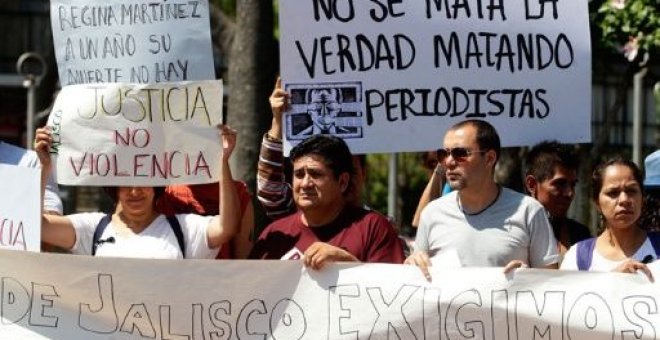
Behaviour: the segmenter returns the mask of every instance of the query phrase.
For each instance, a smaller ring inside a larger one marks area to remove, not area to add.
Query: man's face
[[[552,217],[565,218],[575,194],[575,187],[577,183],[577,175],[576,171],[567,168],[563,166],[555,166],[553,176],[541,182],[537,182],[534,188],[530,188],[530,192],[546,209]]]
[[[334,211],[334,208],[344,204],[343,192],[347,189],[350,177],[348,173],[341,174],[337,179],[331,169],[326,165],[324,160],[321,156],[310,154],[296,159],[293,164],[293,188],[294,200],[298,208],[303,211]]]
[[[324,89],[322,90],[318,90],[312,93],[311,97],[311,101],[308,105],[308,111],[314,123],[318,125],[321,130],[328,130],[335,125],[336,118],[341,109],[341,106],[338,102],[333,91]]]
[[[476,128],[470,124],[461,128],[448,131],[444,138],[443,149],[465,148],[469,154],[465,157],[455,157],[455,155],[447,155],[443,161],[447,169],[446,175],[447,181],[451,188],[455,190],[460,190],[468,188],[476,188],[488,178],[490,172],[489,170],[493,165],[488,160],[487,154],[480,150],[476,140]]]

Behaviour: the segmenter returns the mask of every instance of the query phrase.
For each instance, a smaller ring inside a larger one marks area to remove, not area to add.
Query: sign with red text
[[[291,96],[290,109],[283,118],[285,154],[294,145],[313,134],[332,134],[344,139],[354,153],[424,151],[440,148],[444,132],[455,123],[471,118],[486,120],[496,127],[504,146],[525,146],[547,139],[570,143],[585,143],[591,141],[591,53],[587,1],[528,0],[514,1],[402,0],[341,1],[333,0],[280,0],[279,6],[281,73],[284,86]]]
[[[107,0],[101,1],[79,0],[52,0],[50,8],[51,23],[61,85],[122,82],[129,83],[152,83],[215,79],[211,40],[208,0],[163,1],[149,2],[134,0]]]
[[[124,186],[161,186],[171,184],[198,184],[218,181],[221,146],[217,126],[221,123],[223,99],[222,80],[209,80],[205,81],[152,84],[111,84],[77,85],[64,87],[57,98],[48,120],[53,136],[51,151],[57,167],[57,183],[69,185]]]
[[[34,168],[22,167],[4,164],[0,164],[0,220],[0,249],[26,250],[40,252],[41,227],[40,169]]]
[[[608,339],[656,339],[659,323],[660,287],[643,276],[630,274],[521,269],[505,277],[501,268],[465,268],[442,271],[432,268],[433,282],[427,282],[415,266],[380,264],[330,264],[320,271],[307,270],[297,261],[148,260],[0,251],[0,322],[0,334],[7,339],[301,339],[490,339],[494,340],[565,339],[595,340]]]

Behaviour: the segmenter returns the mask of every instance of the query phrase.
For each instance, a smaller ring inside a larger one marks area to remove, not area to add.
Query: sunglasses
[[[484,153],[488,151],[482,150],[471,150],[467,148],[461,147],[457,147],[455,148],[438,149],[436,152],[437,154],[438,161],[444,162],[449,155],[451,155],[453,159],[459,162],[462,162],[466,160],[466,158],[476,153]]]

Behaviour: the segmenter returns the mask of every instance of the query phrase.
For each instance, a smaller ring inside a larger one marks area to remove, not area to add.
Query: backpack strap
[[[108,215],[103,216],[95,228],[92,240],[92,244],[91,255],[95,256],[97,248],[99,244],[99,241],[104,231],[110,222],[112,218],[112,214],[106,214]]]
[[[172,216],[166,216],[167,220],[169,223],[175,236],[176,236],[179,247],[182,253],[183,258],[185,258],[186,254],[185,243],[182,228],[176,216],[174,215]]]
[[[596,238],[590,238],[585,240],[581,241],[576,244],[576,255],[578,270],[585,271],[589,270],[591,265]]]
[[[656,256],[656,257],[660,258],[660,232],[649,232],[647,235],[654,249]]]

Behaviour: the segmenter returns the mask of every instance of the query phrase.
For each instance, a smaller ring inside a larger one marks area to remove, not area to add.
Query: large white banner
[[[587,0],[563,1],[526,0],[516,1],[392,0],[353,1],[319,0],[280,0],[281,72],[285,88],[290,92],[292,108],[284,118],[286,153],[295,144],[313,134],[332,134],[343,137],[354,153],[434,150],[441,146],[443,133],[456,122],[470,118],[485,119],[497,128],[504,146],[529,145],[545,139],[554,139],[569,143],[590,142],[591,59]]]
[[[61,85],[122,82],[137,83],[151,83],[215,79],[211,40],[208,0],[176,0],[172,1],[112,0],[95,1],[85,0],[52,0],[50,11],[55,50]]]
[[[0,164],[0,249],[26,250],[39,252],[41,236],[40,191],[40,169],[23,167],[4,164]]]
[[[221,79],[192,82],[166,83],[145,85],[135,84],[111,84],[77,85],[64,87],[58,96],[47,123],[52,129],[54,142],[51,149],[57,168],[57,183],[69,185],[123,186],[127,185],[160,186],[176,183],[195,184],[217,182],[221,149],[217,126],[221,122],[223,97]]]
[[[490,340],[569,339],[657,339],[657,327],[660,323],[660,286],[649,282],[645,277],[630,274],[594,273],[523,269],[506,277],[501,268],[467,268],[433,272],[433,283],[426,282],[416,267],[401,265],[368,264],[332,265],[321,271],[309,271],[301,267],[300,261],[142,260],[0,251],[0,334],[7,339],[309,339],[486,339]]]

